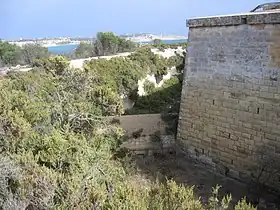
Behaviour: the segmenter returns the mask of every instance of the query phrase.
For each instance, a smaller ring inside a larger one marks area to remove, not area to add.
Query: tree
[[[33,67],[42,68],[49,72],[50,72],[55,75],[62,75],[64,71],[68,68],[70,63],[67,58],[66,58],[62,56],[56,56],[54,57],[38,59],[34,60],[32,65]]]
[[[103,48],[103,55],[114,54],[118,51],[118,48],[119,40],[118,36],[117,36],[111,32],[98,32],[97,35],[97,40],[99,40]]]
[[[118,51],[121,52],[125,52],[134,50],[136,48],[136,44],[133,42],[129,40],[127,40],[123,38],[119,37],[119,44]]]
[[[77,58],[85,58],[92,57],[96,55],[95,50],[95,44],[93,43],[89,43],[81,42],[77,48],[76,47],[75,54]]]
[[[96,34],[97,38],[93,43],[87,43],[81,42],[80,44],[75,51],[75,58],[86,58],[96,56],[101,56],[114,54],[122,52],[130,52],[136,48],[136,44],[134,42],[125,39],[116,35],[111,32],[100,32]]]
[[[36,44],[27,44],[22,47],[21,51],[23,59],[26,64],[32,64],[33,61],[37,59],[46,58],[48,58],[50,55],[47,48],[40,46],[42,45]]]
[[[10,44],[7,42],[1,42],[0,40],[0,63],[5,66],[6,65],[12,65],[21,64],[21,55],[20,48],[18,46]]]
[[[162,40],[160,39],[154,39],[153,42],[154,45],[158,45],[162,44]]]
[[[97,39],[94,45],[94,51],[96,55],[101,56],[99,55],[104,55],[105,54],[104,51],[103,46],[100,40]]]
[[[105,55],[114,54],[118,52],[122,52],[129,51],[133,50],[135,47],[135,43],[134,43],[129,40],[127,40],[118,36],[117,36],[111,32],[100,32],[98,33],[97,34],[97,39],[96,43],[98,50],[98,51],[102,51],[99,49],[102,49],[103,53],[102,55]]]

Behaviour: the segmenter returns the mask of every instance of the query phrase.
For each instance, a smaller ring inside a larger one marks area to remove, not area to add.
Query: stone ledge
[[[274,11],[264,12],[254,12],[248,13],[238,14],[219,16],[213,16],[196,18],[187,20],[187,27],[193,28],[198,27],[205,27],[226,26],[230,26],[246,24],[250,25],[257,24],[273,24],[280,23],[280,13],[279,9]]]

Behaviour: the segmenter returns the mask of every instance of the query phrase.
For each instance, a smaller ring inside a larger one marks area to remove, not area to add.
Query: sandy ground
[[[164,52],[159,50],[159,49],[154,48],[153,50],[152,48],[152,52],[156,54],[158,54],[166,58],[168,58],[175,55],[175,51],[176,52],[180,54],[182,54],[184,50],[183,49],[182,47],[178,47],[177,49],[173,49],[169,48],[164,50]]]
[[[75,68],[82,68],[85,61],[88,61],[94,59],[108,59],[108,60],[114,57],[123,57],[127,56],[131,54],[130,52],[125,52],[127,53],[120,53],[115,55],[107,56],[92,57],[84,59],[79,59],[71,60],[70,63],[70,67]]]
[[[8,68],[9,67],[0,68],[0,75],[4,75],[8,73],[6,72],[13,71],[18,72],[16,71],[24,72],[29,71],[33,68],[31,68],[27,66],[19,66],[19,65],[14,67]]]
[[[86,61],[94,59],[108,59],[108,60],[114,57],[123,57],[127,56],[131,54],[131,52],[127,52],[123,53],[120,53],[115,55],[107,56],[92,57],[84,59],[79,59],[71,60],[70,63],[70,67],[75,68],[82,68],[85,61]],[[152,53],[153,52],[156,54],[158,54],[166,58],[168,58],[174,55],[176,50],[178,53],[182,53],[183,51],[184,50],[180,47],[177,49],[165,49],[165,51],[163,52],[157,49],[152,49]],[[17,67],[13,67],[7,70],[2,70],[0,74],[6,74],[7,71],[18,71],[23,72],[31,70],[32,68],[25,66],[15,66]]]
[[[85,61],[88,61],[94,59],[110,59],[114,57],[123,57],[127,56],[131,54],[130,52],[125,52],[127,53],[120,53],[115,55],[107,56],[94,57],[83,59],[79,59],[71,60],[70,62],[70,66],[73,68],[82,68]],[[170,57],[174,55],[175,55],[175,51],[179,52],[177,53],[182,53],[183,51],[184,50],[180,47],[177,49],[167,49],[163,52],[157,49],[152,49],[152,53],[153,52],[156,54],[158,54],[166,58]]]

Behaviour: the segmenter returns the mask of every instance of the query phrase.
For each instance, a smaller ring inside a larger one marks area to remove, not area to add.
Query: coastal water
[[[48,51],[55,54],[61,55],[70,53],[75,51],[74,50],[78,47],[78,44],[66,44],[62,45],[52,46],[48,47]],[[165,44],[168,44],[183,43],[188,41],[185,39],[180,39],[178,40],[163,40],[161,41]],[[150,44],[153,42],[151,41],[147,41],[145,42],[137,42],[139,43],[146,44]]]
[[[55,54],[61,55],[70,53],[75,51],[75,50],[78,46],[78,44],[66,44],[62,45],[52,46],[48,47],[48,51]]]

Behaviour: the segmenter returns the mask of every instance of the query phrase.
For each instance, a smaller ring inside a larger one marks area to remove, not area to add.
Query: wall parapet
[[[187,20],[187,27],[193,28],[200,27],[205,27],[226,26],[233,26],[247,24],[251,25],[262,24],[275,24],[280,23],[280,13],[279,9],[274,11],[258,12],[254,12],[238,14],[231,15],[213,16],[196,18]]]

